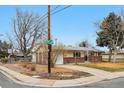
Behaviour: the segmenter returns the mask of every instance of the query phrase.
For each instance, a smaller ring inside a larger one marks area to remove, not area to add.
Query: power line
[[[65,7],[57,11],[56,11],[50,15],[53,15],[57,13],[66,9],[72,6],[73,5],[69,5]]]
[[[53,15],[66,9],[72,6],[73,5],[69,5],[65,7],[56,11],[50,14]],[[48,17],[48,15],[42,19],[42,21]],[[57,9],[57,8],[56,7],[56,9]]]
[[[51,10],[51,12],[55,11],[56,10],[60,7],[62,6],[58,5],[56,7]]]
[[[44,19],[48,17],[48,12],[47,12],[42,16],[40,17]],[[59,8],[60,6],[61,5],[57,5],[56,7],[51,10],[51,12],[52,12]]]

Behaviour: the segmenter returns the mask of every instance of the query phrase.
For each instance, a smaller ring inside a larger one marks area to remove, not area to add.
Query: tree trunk
[[[111,62],[111,59],[112,51],[113,50],[109,49],[109,57],[108,61]]]
[[[114,51],[113,58],[113,63],[117,62],[116,61],[116,59],[117,51]]]
[[[51,60],[51,68],[54,68],[54,64]]]

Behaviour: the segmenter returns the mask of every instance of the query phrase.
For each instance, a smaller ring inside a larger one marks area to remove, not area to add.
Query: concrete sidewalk
[[[57,67],[62,67],[75,70],[86,72],[94,75],[100,78],[107,79],[112,79],[120,77],[123,77],[124,76],[124,72],[110,72],[98,69],[87,67],[80,66],[76,65],[70,65],[72,64],[68,65],[57,65]]]
[[[1,66],[0,67],[0,71],[5,75],[15,82],[21,84],[30,86],[43,87],[67,87],[78,86],[87,84],[94,83],[100,81],[105,79],[103,78],[101,78],[97,76],[84,77],[76,79],[66,80],[55,80],[41,79],[36,78],[24,75],[17,72],[9,69],[5,67]]]

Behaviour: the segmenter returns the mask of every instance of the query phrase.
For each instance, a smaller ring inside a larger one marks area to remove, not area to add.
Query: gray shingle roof
[[[94,48],[90,47],[86,48],[88,47],[64,47],[64,50],[75,50],[86,51],[90,51],[99,52],[101,51]]]

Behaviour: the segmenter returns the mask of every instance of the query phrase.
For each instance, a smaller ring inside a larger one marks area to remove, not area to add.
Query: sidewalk
[[[123,77],[124,76],[124,72],[110,72],[106,71],[93,68],[80,66],[76,65],[57,65],[57,67],[64,67],[70,69],[77,70],[89,73],[94,75],[100,78],[107,79],[112,79],[120,77]]]
[[[41,79],[36,78],[24,75],[17,72],[9,69],[5,67],[1,66],[0,67],[0,72],[1,72],[15,82],[21,84],[30,86],[43,87],[65,87],[78,86],[87,84],[94,83],[100,81],[105,79],[103,78],[101,78],[97,76],[84,77],[76,79],[66,80],[55,80]]]

